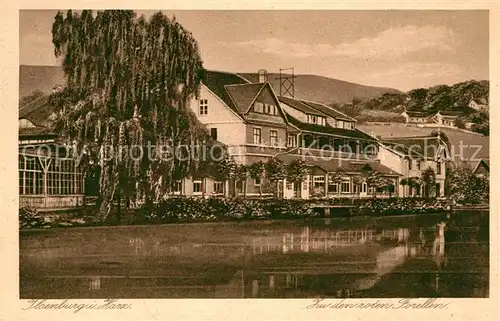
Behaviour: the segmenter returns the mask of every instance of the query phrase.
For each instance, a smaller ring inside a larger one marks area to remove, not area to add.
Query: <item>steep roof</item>
[[[375,138],[356,129],[352,130],[327,126],[322,126],[314,124],[304,123],[298,120],[292,116],[286,113],[287,120],[293,125],[304,131],[312,132],[320,134],[326,134],[345,137],[350,138],[368,140],[375,141]]]
[[[226,89],[226,86],[231,85],[235,85],[250,84],[250,82],[243,78],[235,74],[227,72],[214,71],[206,70],[202,78],[202,83],[206,86],[226,104],[230,108],[237,113],[240,114],[240,110],[235,103]]]
[[[229,94],[233,101],[235,106],[240,114],[246,113],[252,103],[255,99],[258,94],[262,89],[265,85],[265,83],[255,83],[253,84],[237,84],[225,85],[226,90]]]
[[[283,103],[290,106],[291,107],[304,113],[309,114],[319,115],[324,117],[328,116],[326,114],[320,111],[301,101],[293,98],[282,96],[278,96],[278,100]]]
[[[327,115],[335,119],[356,122],[356,120],[326,105],[316,102],[309,101],[303,100],[299,100],[303,103],[318,110]]]
[[[44,95],[27,104],[19,106],[19,119],[26,119],[30,121],[37,126],[43,126],[45,127],[49,125],[49,117],[52,112],[50,107],[48,103],[48,96]]]

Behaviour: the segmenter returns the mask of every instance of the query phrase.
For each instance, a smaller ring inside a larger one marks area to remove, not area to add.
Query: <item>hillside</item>
[[[50,93],[53,87],[57,85],[64,85],[66,81],[65,80],[62,68],[58,66],[33,66],[21,65],[20,68],[19,94],[21,98],[31,94],[35,91],[40,91],[44,93]]]
[[[457,124],[458,127],[463,127],[465,123],[469,122],[474,123],[473,130],[479,133],[488,134],[489,130],[489,116],[488,111],[484,112],[477,111],[469,107],[468,105],[472,98],[483,101],[488,105],[489,97],[489,81],[479,81],[472,80],[458,83],[451,86],[443,85],[434,86],[429,88],[418,88],[405,93],[385,93],[378,97],[361,101],[354,101],[350,103],[338,104],[330,104],[335,108],[357,119],[361,122],[374,121],[379,121],[402,122],[403,118],[400,116],[403,111],[418,111],[422,112],[435,113],[439,111],[449,111],[458,112],[462,114]]]
[[[295,96],[301,99],[315,101],[323,103],[333,103],[331,102],[343,103],[350,102],[354,100],[365,100],[378,97],[386,93],[402,93],[396,89],[388,88],[367,86],[326,77],[313,75],[295,75],[294,81],[295,85]],[[279,73],[269,73],[267,77],[275,92],[279,95],[280,91]],[[238,74],[252,82],[258,82],[258,74],[254,73],[240,73]]]
[[[387,92],[396,93],[400,93],[399,91],[389,88],[371,87],[320,76],[310,75],[297,75],[295,79],[295,96],[302,99],[326,103],[337,102],[341,103],[350,102],[354,99],[364,100],[378,97]],[[20,65],[20,97],[26,96],[37,90],[47,93],[51,91],[54,86],[65,83],[64,75],[61,67],[55,66],[34,66]],[[276,93],[279,94],[279,74],[269,73],[268,79]],[[252,82],[258,82],[258,74],[253,74],[245,73],[240,75]]]

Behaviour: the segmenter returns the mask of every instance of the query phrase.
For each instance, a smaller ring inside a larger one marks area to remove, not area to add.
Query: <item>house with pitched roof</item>
[[[472,97],[468,105],[471,108],[478,111],[483,112],[488,112],[489,110],[488,102],[486,98],[476,98]]]
[[[463,115],[463,113],[459,111],[438,111],[432,118],[432,120],[436,123],[440,125],[452,127],[456,127],[455,122],[459,117]]]
[[[396,180],[400,175],[383,165],[374,158],[378,150],[378,143],[377,139],[357,129],[355,120],[323,104],[287,97],[277,96],[265,77],[259,77],[259,82],[252,82],[236,74],[216,71],[206,71],[201,86],[199,98],[191,101],[189,105],[200,121],[208,127],[213,137],[225,144],[237,163],[248,165],[260,161],[265,162],[272,158],[282,159],[286,165],[300,158],[310,166],[311,173],[301,185],[282,181],[283,197],[290,198],[294,197],[309,198],[315,194],[314,190],[321,189],[323,195],[351,197],[369,194],[368,187],[352,177],[361,174],[360,168],[366,165],[365,171],[376,170]],[[248,180],[245,187],[248,195],[259,193],[260,185],[264,183],[259,180]],[[335,172],[342,172],[346,183],[336,182],[327,183]],[[244,186],[240,185],[234,193],[238,194],[242,192]]]
[[[405,118],[405,122],[408,123],[417,123],[421,124],[429,122],[429,118],[431,117],[431,114],[427,112],[415,111],[411,111],[410,110],[403,112],[401,115]]]
[[[434,171],[435,177],[434,196],[443,197],[445,189],[446,164],[450,156],[447,144],[438,136],[426,136],[420,137],[417,136],[413,137],[397,137],[383,138],[382,143],[386,148],[377,156],[384,159],[389,153],[393,158],[394,168],[403,175],[406,180],[413,179],[422,180],[424,171],[430,168]],[[426,194],[422,183],[417,186],[412,186],[412,184],[408,184],[402,187],[404,196],[422,196]]]

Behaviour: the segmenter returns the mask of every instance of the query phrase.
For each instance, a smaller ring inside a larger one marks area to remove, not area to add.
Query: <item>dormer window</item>
[[[276,106],[271,104],[263,103],[259,102],[255,102],[254,105],[254,109],[253,107],[254,112],[258,113],[262,113],[272,115],[278,115],[278,110]]]
[[[307,116],[307,122],[311,124],[315,124],[325,126],[326,124],[326,118],[321,116],[309,114]]]

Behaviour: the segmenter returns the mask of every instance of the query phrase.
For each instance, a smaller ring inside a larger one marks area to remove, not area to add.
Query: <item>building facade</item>
[[[19,183],[19,206],[34,208],[41,211],[65,210],[84,205],[84,174],[73,158],[68,157],[67,152],[57,141],[57,137],[48,129],[48,121],[50,111],[47,107],[47,97],[43,96],[20,108],[19,113],[19,145],[18,161]]]

